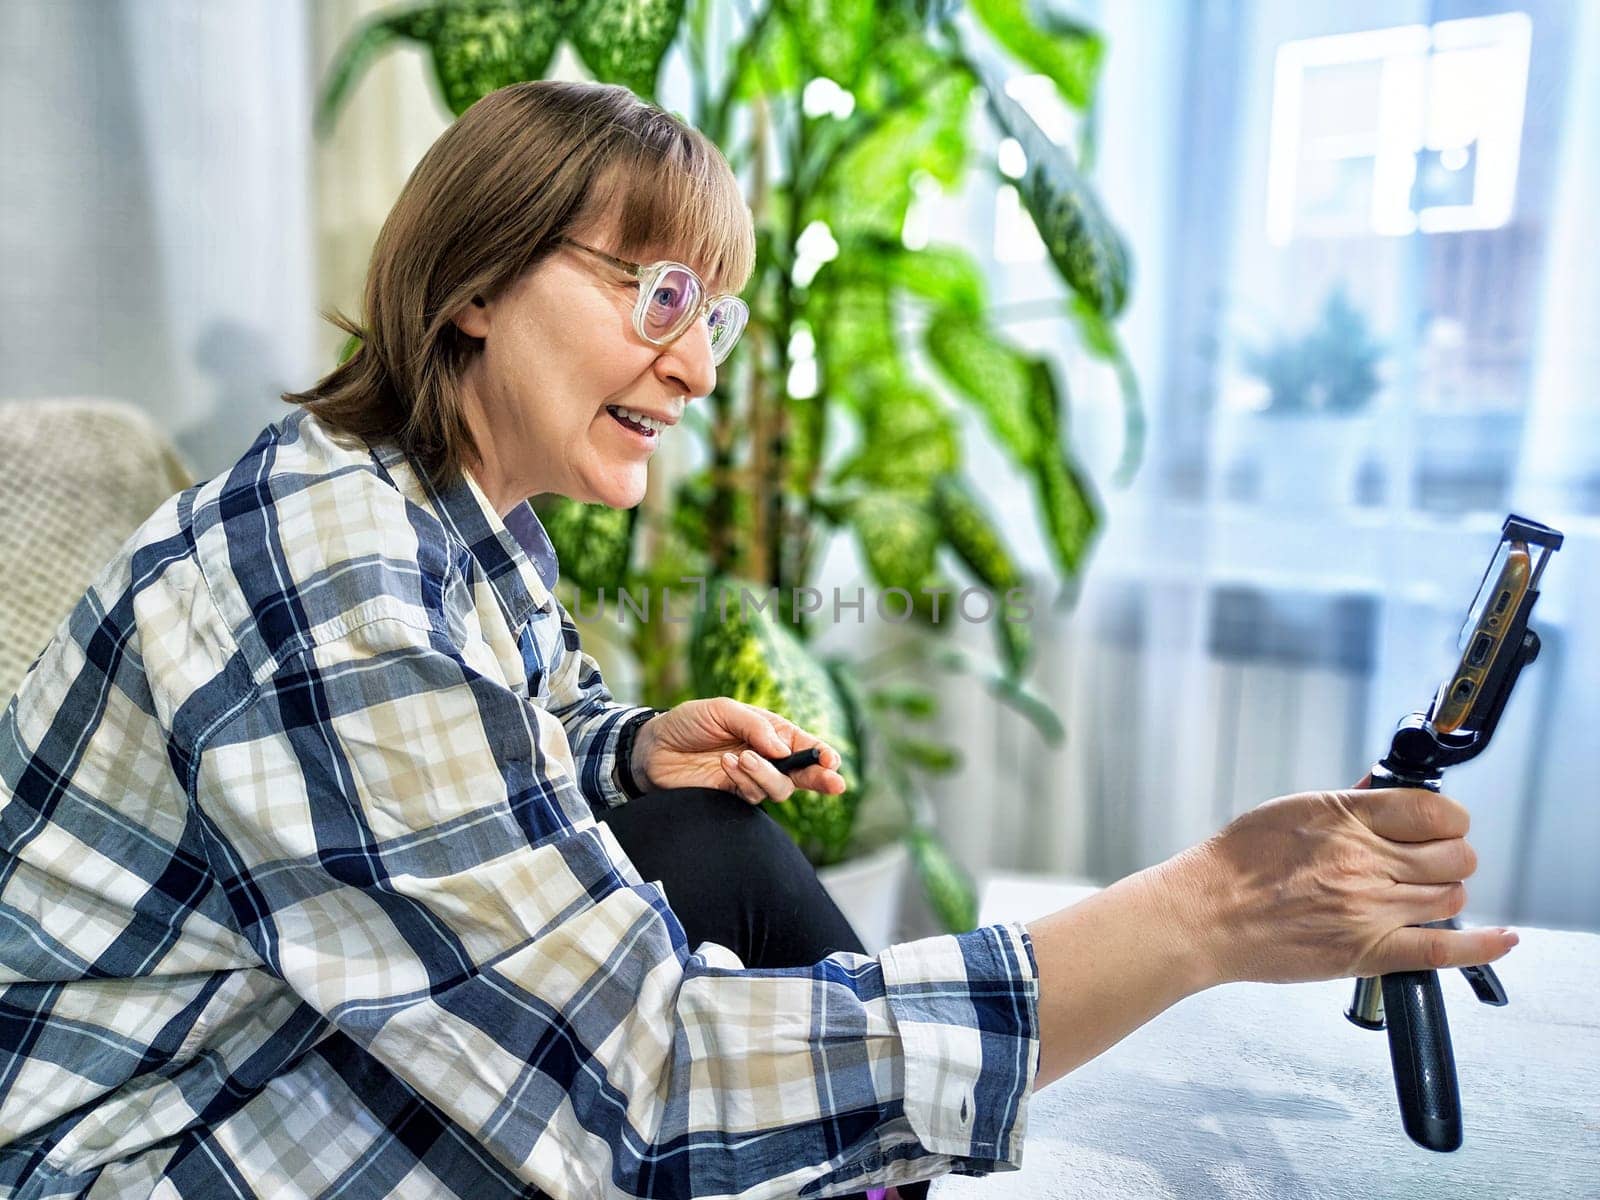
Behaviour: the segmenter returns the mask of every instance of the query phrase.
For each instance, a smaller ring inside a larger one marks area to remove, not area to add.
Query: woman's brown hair
[[[631,259],[661,247],[703,273],[713,291],[742,292],[754,267],[752,217],[728,162],[704,134],[618,85],[542,80],[510,85],[482,97],[439,136],[415,168],[377,236],[364,286],[364,325],[334,311],[322,315],[360,341],[353,354],[306,392],[283,394],[337,429],[373,440],[395,439],[437,484],[453,483],[478,454],[463,414],[459,380],[482,343],[456,327],[451,317],[477,297],[494,297],[553,250],[558,237],[615,222],[616,243],[606,248]]]

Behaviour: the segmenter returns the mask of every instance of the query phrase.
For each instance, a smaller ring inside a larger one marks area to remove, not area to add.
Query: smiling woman
[[[642,497],[643,451],[655,444],[621,425],[606,409],[614,405],[666,419],[715,383],[707,332],[658,348],[638,337],[629,322],[638,280],[582,258],[562,240],[569,237],[624,260],[675,260],[693,269],[714,292],[738,293],[754,267],[754,228],[737,180],[720,151],[695,129],[617,86],[537,81],[505,87],[480,99],[437,139],[414,170],[376,240],[364,294],[365,322],[330,313],[328,318],[361,340],[356,353],[306,392],[285,394],[333,427],[368,438],[393,437],[442,484],[479,461],[506,484],[490,492],[501,512],[540,490],[629,508]],[[570,447],[560,435],[577,432],[580,410],[588,413],[587,436]],[[505,466],[528,446],[550,462]],[[497,319],[507,336],[488,337]]]

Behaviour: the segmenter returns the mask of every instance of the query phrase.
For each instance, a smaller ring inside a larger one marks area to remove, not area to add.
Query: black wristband
[[[634,748],[638,733],[645,723],[668,710],[651,708],[648,712],[638,714],[627,721],[619,737],[617,745],[617,774],[622,791],[627,799],[636,799],[645,793],[647,787],[641,785],[634,775],[631,764]]]

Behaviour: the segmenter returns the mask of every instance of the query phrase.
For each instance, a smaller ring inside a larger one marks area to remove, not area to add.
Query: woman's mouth
[[[605,409],[614,421],[635,436],[653,447],[656,443],[664,424],[652,418],[621,406],[610,405]]]

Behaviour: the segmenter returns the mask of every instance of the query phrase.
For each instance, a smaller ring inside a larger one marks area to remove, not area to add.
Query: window
[[[1531,33],[1531,19],[1523,12],[1288,41],[1278,47],[1272,102],[1268,216],[1269,238],[1283,246],[1297,235],[1388,234],[1497,228],[1511,219],[1521,141]]]
[[[1516,470],[1547,293],[1549,229],[1573,55],[1571,3],[1547,0],[1496,13],[1454,17],[1447,5],[1435,23],[1360,28],[1355,10],[1323,4],[1261,9],[1236,18],[1238,83],[1195,70],[1182,116],[1186,138],[1229,144],[1237,168],[1199,184],[1223,190],[1206,216],[1231,215],[1231,235],[1185,227],[1179,236],[1213,244],[1197,267],[1213,284],[1213,302],[1178,316],[1215,326],[1177,331],[1213,348],[1210,420],[1189,427],[1186,456],[1201,496],[1246,505],[1335,513],[1356,507],[1411,513],[1504,513]],[[1274,419],[1318,411],[1339,415],[1319,422]]]

